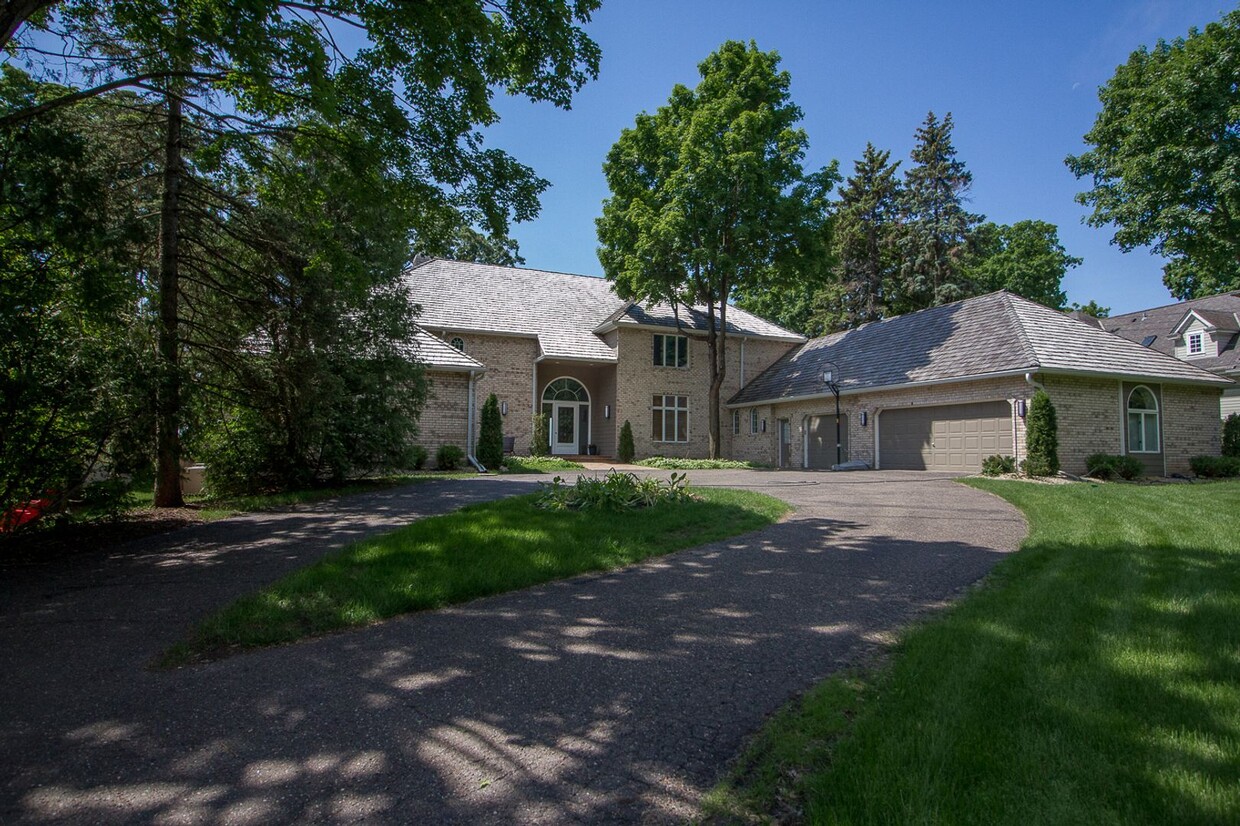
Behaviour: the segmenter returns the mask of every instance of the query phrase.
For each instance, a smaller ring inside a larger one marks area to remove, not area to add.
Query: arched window
[[[587,391],[581,383],[571,378],[560,378],[550,383],[544,392],[543,397],[544,402],[558,401],[577,402],[589,402],[589,397]]]
[[[449,341],[450,346],[458,350],[459,351],[463,352],[465,345],[463,339],[459,337],[454,337]]]
[[[1159,414],[1157,401],[1152,391],[1147,386],[1138,386],[1130,392],[1127,405],[1128,425],[1128,453],[1160,453],[1159,434]]]

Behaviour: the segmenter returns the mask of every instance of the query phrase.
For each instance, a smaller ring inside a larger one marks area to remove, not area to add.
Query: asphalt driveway
[[[688,817],[744,741],[771,711],[831,672],[867,655],[918,614],[945,604],[1017,546],[1026,529],[1019,515],[999,500],[935,474],[888,472],[844,474],[745,471],[693,473],[695,483],[759,489],[795,504],[793,517],[764,531],[668,556],[614,573],[586,576],[316,640],[170,672],[148,671],[150,660],[218,606],[365,534],[475,501],[529,490],[533,480],[512,478],[445,481],[360,496],[285,513],[253,515],[146,539],[105,555],[85,555],[52,575],[36,569],[15,572],[0,584],[0,821],[110,823],[435,822],[666,822]]]

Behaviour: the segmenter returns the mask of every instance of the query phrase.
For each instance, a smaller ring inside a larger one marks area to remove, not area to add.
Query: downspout
[[[476,371],[470,369],[469,374],[467,401],[467,418],[466,451],[467,458],[470,463],[480,474],[488,471],[474,456],[474,423]]]

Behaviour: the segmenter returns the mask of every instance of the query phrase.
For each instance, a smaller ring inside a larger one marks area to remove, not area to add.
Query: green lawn
[[[357,543],[231,605],[199,627],[188,640],[166,653],[161,664],[170,666],[224,655],[240,649],[287,642],[352,626],[360,626],[400,614],[439,607],[586,572],[620,567],[649,557],[751,531],[775,522],[790,509],[784,502],[762,494],[726,489],[694,490],[697,499],[680,504],[664,503],[644,510],[616,512],[604,510],[553,512],[533,508],[533,496],[523,496],[466,507],[452,514],[421,520],[391,533]]]
[[[1145,486],[1121,484],[1052,486],[1000,480],[972,480],[968,483],[1006,498],[1026,514],[1032,531],[1019,553],[1000,563],[985,585],[941,617],[909,632],[883,667],[828,680],[772,721],[737,764],[734,775],[710,797],[706,810],[720,820],[757,820],[790,815],[816,823],[1145,824],[1240,822],[1240,482]]]

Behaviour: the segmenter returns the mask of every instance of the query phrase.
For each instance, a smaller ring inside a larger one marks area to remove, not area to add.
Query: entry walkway
[[[608,574],[586,576],[311,641],[170,672],[147,671],[150,660],[218,606],[361,536],[472,502],[533,489],[535,479],[491,478],[437,482],[345,499],[285,513],[253,515],[149,539],[43,577],[31,570],[4,584],[0,629],[0,778],[0,822],[460,822],[678,821],[691,813],[727,763],[770,712],[826,675],[888,643],[896,631],[920,613],[943,605],[1017,546],[1026,529],[1019,515],[999,500],[934,474],[714,471],[690,474],[700,484],[748,487],[784,498],[798,508],[792,518],[761,532],[701,547]]]

